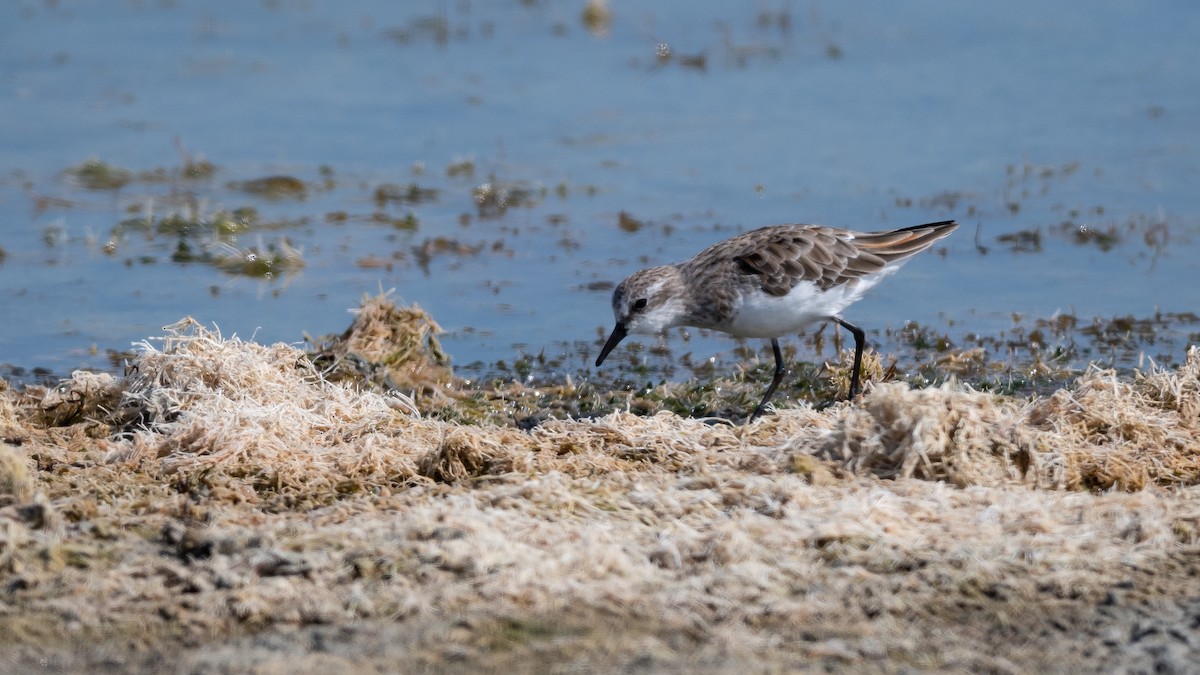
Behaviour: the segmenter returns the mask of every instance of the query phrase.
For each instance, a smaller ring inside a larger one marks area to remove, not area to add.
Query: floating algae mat
[[[1182,367],[1125,377],[1096,368],[1050,396],[1018,400],[950,384],[918,390],[898,382],[876,384],[854,405],[784,407],[746,427],[663,413],[642,417],[620,409],[586,419],[546,419],[528,428],[494,422],[460,423],[444,410],[484,399],[450,371],[432,317],[381,298],[367,299],[349,330],[307,351],[226,338],[188,319],[141,345],[123,378],[79,372],[55,389],[0,390],[0,670],[166,672],[407,672],[415,670],[793,670],[797,669],[990,671],[1179,669],[1200,659],[1200,349],[1192,347]]]

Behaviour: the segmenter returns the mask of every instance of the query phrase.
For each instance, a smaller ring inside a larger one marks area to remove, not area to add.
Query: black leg
[[[865,335],[863,330],[839,317],[833,318],[837,323],[850,331],[853,335],[855,339],[855,350],[854,361],[848,400],[852,400],[858,395],[862,358],[865,339]]]
[[[779,344],[777,338],[772,338],[771,343],[774,354],[776,366],[773,379],[760,403],[747,421],[747,424],[763,414],[765,407],[773,395],[786,372]]]

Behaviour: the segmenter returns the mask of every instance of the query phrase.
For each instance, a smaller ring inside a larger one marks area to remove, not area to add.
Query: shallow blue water
[[[846,314],[870,330],[894,328],[909,320],[983,333],[1010,327],[1013,313],[1038,318],[1067,310],[1088,317],[1199,311],[1200,250],[1200,6],[1188,2],[1064,4],[1025,2],[985,5],[937,1],[890,3],[618,3],[604,32],[590,31],[576,2],[239,2],[20,2],[0,5],[0,181],[0,361],[64,371],[81,366],[107,367],[106,349],[121,350],[185,315],[261,341],[291,341],[344,329],[361,296],[384,288],[429,310],[450,333],[444,343],[458,365],[512,358],[516,352],[569,354],[564,371],[587,371],[587,349],[611,323],[607,289],[596,286],[647,265],[682,259],[739,229],[803,220],[870,231],[954,217],[964,224],[940,254],[924,254]],[[183,208],[171,195],[193,193],[202,212],[254,205],[266,220],[308,220],[247,234],[237,246],[287,239],[304,250],[304,270],[267,280],[231,275],[208,265],[173,263],[176,238],[125,234],[106,255],[114,224],[152,207],[157,215]],[[136,171],[180,166],[175,140],[219,167],[211,182],[132,183],[117,192],[83,190],[62,172],[93,158]],[[374,188],[388,182],[438,189],[437,199],[382,210],[419,219],[413,232],[371,221]],[[306,200],[266,201],[229,188],[228,182],[288,174],[311,184]],[[531,190],[533,202],[482,218],[474,194],[485,183]],[[439,235],[479,249],[474,255],[435,255],[423,269],[412,249]],[[1042,233],[1040,251],[1017,251],[996,237],[1026,229]],[[1080,226],[1119,234],[1110,248],[1074,240]],[[694,339],[686,348],[697,354],[729,351],[730,341]],[[476,163],[472,176],[447,176],[447,167],[466,158]],[[618,227],[621,211],[645,224],[634,232]],[[392,260],[391,269],[359,265],[368,255]],[[69,200],[38,211],[36,196]],[[322,189],[322,165],[333,171],[333,186]],[[1187,335],[1165,347],[1178,357]],[[339,211],[350,219],[328,223],[324,214]]]

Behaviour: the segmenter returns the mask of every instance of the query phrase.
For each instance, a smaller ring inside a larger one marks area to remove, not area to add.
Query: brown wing
[[[738,274],[757,275],[763,291],[776,296],[785,295],[801,281],[809,281],[824,289],[846,282],[850,279],[881,269],[887,262],[874,254],[862,255],[852,243],[853,233],[820,226],[806,225],[782,225],[760,228],[720,243],[703,252],[690,262],[705,266],[717,265],[724,261],[732,262]]]
[[[686,264],[714,269],[730,261],[738,274],[757,275],[764,291],[775,296],[785,295],[801,281],[810,281],[824,290],[880,270],[892,262],[902,260],[923,250],[958,226],[951,221],[876,233],[864,233],[813,225],[782,225],[760,228],[719,243],[702,252]]]

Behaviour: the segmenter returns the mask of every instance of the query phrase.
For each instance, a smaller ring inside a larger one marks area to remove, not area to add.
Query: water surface
[[[982,5],[929,0],[899,3],[657,2],[612,5],[607,20],[589,20],[581,3],[553,2],[90,2],[21,0],[0,7],[0,245],[0,360],[27,368],[115,367],[109,356],[187,314],[243,337],[287,342],[342,330],[361,297],[385,289],[430,311],[448,332],[444,344],[460,368],[539,353],[554,356],[559,373],[586,374],[600,337],[610,327],[610,285],[638,267],[679,260],[737,231],[777,222],[815,222],[870,231],[956,217],[964,226],[938,250],[921,256],[847,313],[884,350],[897,348],[889,333],[913,320],[959,339],[1010,330],[1014,321],[1072,313],[1083,325],[1095,318],[1195,312],[1200,269],[1200,73],[1200,8],[1191,3],[1062,5],[1028,2]],[[210,262],[180,262],[180,241],[194,252],[267,250],[285,240],[302,254],[303,268],[260,277],[225,270]],[[89,189],[67,171],[93,159],[133,173],[121,189]],[[1178,361],[1199,326],[1167,322],[1148,354]],[[233,184],[281,174],[305,182],[304,197],[264,198]],[[737,364],[729,339],[675,335],[674,349]],[[217,213],[247,207],[259,213],[252,228],[220,236],[208,228]],[[117,225],[141,217],[151,223],[173,214],[200,225],[183,231]],[[180,171],[188,158],[213,164],[212,177],[187,179]]]

